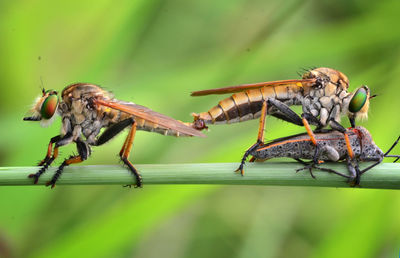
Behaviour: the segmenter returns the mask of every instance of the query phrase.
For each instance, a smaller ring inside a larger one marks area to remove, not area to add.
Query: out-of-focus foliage
[[[399,134],[399,95],[400,62],[399,1],[299,1],[248,1],[240,0],[202,1],[158,1],[154,0],[116,1],[4,1],[0,3],[0,111],[0,165],[5,166],[31,166],[44,156],[48,140],[59,132],[60,121],[46,129],[32,122],[23,122],[22,118],[42,86],[58,90],[73,82],[93,82],[113,91],[117,98],[141,104],[181,120],[191,121],[190,113],[204,111],[216,104],[220,96],[193,98],[188,95],[191,91],[237,84],[282,79],[298,78],[296,72],[304,68],[324,66],[338,69],[349,76],[352,90],[365,83],[377,97],[371,101],[369,120],[359,123],[370,130],[377,144],[385,151]],[[146,186],[142,189],[128,189],[117,186],[79,187],[58,186],[53,190],[42,187],[0,187],[0,256],[37,257],[323,257],[396,257],[400,248],[400,192],[356,189],[339,189],[260,187],[155,186]],[[258,121],[225,126],[212,126],[206,139],[179,139],[143,132],[137,134],[132,158],[135,163],[238,162],[245,149],[255,141]],[[123,135],[103,147],[94,148],[92,156],[85,164],[115,164]],[[268,118],[266,138],[271,139],[304,130],[273,118]],[[74,146],[62,148],[60,161],[74,151]]]

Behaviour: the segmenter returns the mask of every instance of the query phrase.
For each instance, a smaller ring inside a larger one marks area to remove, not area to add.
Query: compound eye
[[[49,95],[43,102],[40,113],[41,113],[42,118],[46,119],[50,119],[54,114],[57,108],[58,104],[58,99],[57,95]]]
[[[349,111],[353,113],[360,111],[366,102],[368,97],[368,94],[365,88],[359,88],[353,96],[350,102],[349,107]]]

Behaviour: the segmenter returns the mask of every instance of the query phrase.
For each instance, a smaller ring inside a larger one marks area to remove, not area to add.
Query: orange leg
[[[315,136],[307,120],[303,116],[302,120],[303,124],[306,129],[307,133],[310,137],[312,142],[315,146],[317,146],[317,142],[315,138]]]
[[[349,156],[352,160],[354,157],[354,155],[349,138],[347,132],[347,130],[341,125],[337,122],[333,120],[329,122],[332,128],[343,133],[344,135],[345,140],[348,153]],[[357,134],[359,133],[357,129],[353,129]]]
[[[48,149],[45,157],[42,161],[38,163],[38,166],[41,166],[49,161],[51,157],[52,149],[53,151],[52,147],[54,143],[58,141],[61,137],[60,136],[56,136],[52,138],[51,139],[48,145]]]
[[[42,166],[44,164],[50,159],[52,151],[52,146],[53,144],[50,140],[50,144],[49,142],[47,153],[45,157],[42,161],[38,163],[38,166]]]
[[[268,102],[264,101],[262,107],[260,120],[259,124],[259,128],[257,141],[261,143],[265,142],[264,141],[264,133],[265,125],[267,110],[267,103]]]
[[[44,173],[47,169],[58,156],[58,151],[59,147],[55,147],[53,151],[53,155],[46,160],[45,158],[45,162],[44,165],[37,173],[33,174],[29,174],[28,177],[30,178],[34,178],[34,184],[37,184],[40,176]],[[51,145],[52,143],[49,144],[49,148],[51,151]],[[46,157],[47,159],[47,156]]]
[[[259,129],[258,133],[257,142],[254,144],[247,150],[242,158],[241,163],[238,169],[235,170],[235,172],[240,172],[243,177],[244,173],[244,169],[243,168],[247,158],[253,150],[255,150],[261,144],[264,142],[264,131],[266,118],[267,112],[267,103],[268,102],[264,101],[262,107],[260,120],[259,125]]]
[[[344,136],[345,140],[348,153],[351,159],[355,158],[354,157],[354,154],[352,150],[352,147],[351,147],[349,138],[347,133],[345,131]]]
[[[50,186],[51,184],[51,188],[54,188],[56,183],[58,179],[61,175],[65,166],[69,166],[68,165],[82,162],[83,160],[81,156],[77,155],[78,156],[73,156],[70,158],[65,160],[59,167],[54,175],[51,180],[46,183],[46,186]],[[57,152],[58,154],[58,151]]]
[[[122,159],[122,156],[126,147],[127,143],[129,137],[128,136],[125,140],[123,145],[119,153],[119,155]]]
[[[129,169],[135,177],[136,179],[136,186],[141,188],[142,184],[142,180],[141,176],[134,167],[132,163],[128,160],[133,144],[136,131],[136,122],[133,122],[132,126],[120,152],[121,160],[127,165]]]

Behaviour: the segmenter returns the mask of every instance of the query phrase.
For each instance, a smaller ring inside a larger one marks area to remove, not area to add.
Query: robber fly
[[[353,93],[347,92],[349,81],[346,75],[336,70],[329,68],[316,68],[303,74],[302,79],[275,81],[241,85],[193,92],[191,96],[201,96],[215,94],[235,93],[233,95],[221,101],[207,112],[193,113],[194,119],[193,127],[199,130],[207,128],[206,124],[220,124],[241,122],[253,119],[260,118],[260,122],[257,143],[248,150],[255,148],[264,141],[263,134],[266,113],[267,114],[300,126],[304,126],[314,145],[317,143],[309,124],[317,125],[317,131],[328,125],[345,134],[346,130],[340,123],[341,115],[347,115],[352,126],[355,127],[355,118],[367,118],[369,106],[370,92],[368,86],[362,86]],[[303,111],[302,117],[298,116],[289,106],[301,104]],[[351,147],[347,144],[351,156],[353,157]]]
[[[26,121],[41,121],[41,125],[48,125],[53,121],[57,114],[62,117],[62,126],[60,135],[51,138],[45,158],[39,163],[40,169],[37,173],[28,176],[34,179],[35,185],[39,178],[58,156],[58,151],[59,147],[75,142],[78,151],[78,155],[74,155],[67,159],[60,165],[52,178],[46,185],[50,185],[54,187],[64,168],[70,164],[82,162],[88,158],[91,152],[90,146],[99,146],[110,140],[124,129],[130,126],[130,130],[119,154],[121,159],[136,179],[136,186],[140,187],[142,183],[141,177],[139,173],[128,159],[133,143],[135,135],[137,129],[142,130],[159,133],[164,135],[181,136],[196,136],[205,137],[202,133],[178,121],[140,105],[115,99],[111,93],[96,85],[84,83],[78,83],[67,86],[62,92],[60,101],[55,90],[42,91],[42,96],[39,97],[31,110],[32,116],[23,118]],[[105,128],[104,132],[100,134],[101,128]]]
[[[314,177],[312,173],[313,168],[335,173],[348,179],[358,185],[361,175],[373,167],[382,162],[384,157],[392,157],[399,158],[400,155],[389,155],[389,153],[399,141],[400,136],[395,142],[389,150],[385,153],[375,144],[370,133],[364,127],[358,126],[349,130],[348,134],[351,146],[354,152],[354,158],[350,159],[346,146],[346,141],[342,133],[334,130],[326,130],[322,133],[315,133],[316,140],[322,147],[317,149],[307,134],[299,134],[274,140],[265,144],[261,145],[247,154],[241,162],[244,163],[248,155],[252,156],[251,161],[262,161],[274,158],[283,157],[292,158],[306,165],[304,168],[297,170],[309,169],[311,176]],[[323,168],[316,164],[315,160],[323,161],[346,161],[348,170],[350,172],[350,176],[341,173],[331,169]],[[359,162],[365,162],[368,161],[375,161],[375,163],[362,170],[359,169]],[[301,159],[314,160],[310,165]]]

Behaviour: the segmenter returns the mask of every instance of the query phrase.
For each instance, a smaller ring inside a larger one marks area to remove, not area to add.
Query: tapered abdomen
[[[137,129],[138,130],[139,130],[158,133],[164,135],[180,137],[185,136],[191,136],[175,130],[164,127],[160,125],[138,117],[133,116],[136,123]],[[121,121],[126,119],[130,117],[132,117],[132,115],[119,111],[116,110],[115,112],[119,112],[120,113],[118,116],[118,121]]]
[[[273,98],[281,101],[288,105],[301,105],[301,101],[303,89],[301,86],[292,85],[294,86],[272,86],[256,89],[249,90],[242,92],[236,93],[229,97],[221,101],[207,112],[203,112],[199,114],[193,114],[195,120],[202,120],[206,124],[215,124],[234,123],[259,118],[261,114],[262,103],[269,98]],[[267,114],[273,114],[277,110],[272,107],[268,107]]]

